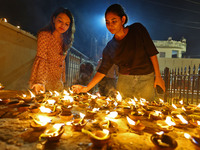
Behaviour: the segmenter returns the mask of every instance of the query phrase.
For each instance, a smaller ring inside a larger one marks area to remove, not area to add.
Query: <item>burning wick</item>
[[[199,147],[200,147],[200,138],[195,137],[190,135],[191,134],[185,133],[184,132],[184,137],[187,139],[191,140],[191,142]]]

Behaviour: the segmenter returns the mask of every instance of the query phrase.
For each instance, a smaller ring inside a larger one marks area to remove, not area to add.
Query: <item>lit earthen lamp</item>
[[[29,90],[30,95],[22,94],[23,95],[18,97],[26,102],[31,102],[33,99],[34,101],[35,95]]]
[[[48,128],[49,129],[44,130],[46,131],[40,135],[39,140],[40,142],[44,143],[50,141],[55,142],[59,141],[60,138],[64,132],[64,124],[54,124],[53,126]]]
[[[84,119],[85,115],[86,114],[80,113],[80,118],[76,119],[73,120],[72,125],[72,126],[75,131],[81,131],[81,130],[87,123],[88,122]]]
[[[2,105],[6,104],[10,102],[10,99],[0,99],[0,105]]]
[[[193,127],[199,127],[200,125],[200,121],[192,119],[190,121],[189,119],[190,126]]]
[[[40,112],[38,112],[44,115],[52,116],[56,115],[57,112],[53,111],[49,108],[44,107],[46,106],[41,106],[40,108],[39,106]]]
[[[86,111],[86,118],[90,119],[94,119],[94,117],[97,113],[99,110],[99,108],[93,108],[92,110],[88,109]]]
[[[101,148],[106,145],[109,141],[110,139],[110,135],[108,130],[104,129],[103,128],[103,132],[102,130],[98,130],[91,132],[87,130],[82,129],[82,132],[88,134],[92,143],[93,143],[93,147],[100,148]]]
[[[154,145],[159,147],[162,148],[174,149],[176,148],[178,144],[177,145],[176,139],[175,141],[172,137],[165,134],[164,133],[163,131],[156,133],[151,136],[151,140]]]
[[[59,113],[59,116],[62,120],[67,121],[72,120],[73,116],[72,112],[70,111],[62,111],[60,115]]]
[[[116,122],[112,121],[109,119],[107,120],[102,121],[100,124],[99,123],[101,129],[105,129],[109,130],[110,133],[113,133],[117,131],[118,124]]]
[[[184,133],[185,138],[189,139],[196,147],[197,145],[197,149],[199,149],[200,145],[200,138],[196,137],[197,136],[192,136],[186,133]]]
[[[51,122],[51,119],[49,117],[41,115],[38,115],[36,118],[35,117],[31,123],[31,127],[35,130],[37,131],[44,130],[45,130],[47,126],[47,124]]]
[[[184,119],[185,118],[181,115],[177,115],[175,116],[179,119],[175,119],[175,123],[176,123],[175,127],[180,128],[184,128],[188,126],[188,121]]]
[[[144,114],[143,112],[139,111],[135,110],[137,111],[131,112],[132,113],[128,115],[130,119],[131,118],[133,120],[141,120]]]
[[[175,128],[173,126],[177,125],[174,123],[176,122],[173,122],[171,117],[168,116],[167,115],[166,120],[159,120],[157,121],[157,125],[160,126],[161,130],[165,132],[168,132],[173,130]]]
[[[130,128],[136,131],[141,131],[145,129],[145,125],[140,122],[140,120],[139,120],[136,122],[131,119],[127,116],[126,119],[127,117],[127,121]]]
[[[0,82],[0,90],[4,89],[6,87],[4,86],[3,86]]]
[[[149,119],[154,120],[162,120],[164,117],[163,113],[159,111],[158,111],[154,110],[156,111],[150,113],[149,115]]]

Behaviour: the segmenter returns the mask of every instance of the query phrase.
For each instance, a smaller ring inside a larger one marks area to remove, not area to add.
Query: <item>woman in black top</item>
[[[160,73],[157,57],[158,52],[155,46],[146,29],[143,25],[139,23],[135,23],[129,26],[123,26],[128,22],[128,18],[122,7],[118,4],[114,4],[107,8],[105,13],[106,27],[114,36],[107,44],[103,51],[102,63],[97,72],[92,80],[87,86],[75,85],[72,86],[74,92],[86,92],[96,85],[107,73],[107,72],[111,67],[114,64],[118,65],[119,69],[119,75],[118,79],[117,88],[122,95],[126,97],[135,97],[147,98],[148,100],[152,100],[154,96],[154,86],[159,85],[165,92],[165,85]],[[155,74],[155,79],[153,78]]]

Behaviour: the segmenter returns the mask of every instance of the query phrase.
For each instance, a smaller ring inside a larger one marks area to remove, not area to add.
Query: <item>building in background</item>
[[[159,52],[158,57],[161,58],[182,58],[184,53],[186,53],[186,49],[187,43],[186,45],[186,40],[187,39],[183,38],[179,41],[172,40],[172,37],[169,37],[168,40],[164,41],[156,40],[153,41],[156,47]]]

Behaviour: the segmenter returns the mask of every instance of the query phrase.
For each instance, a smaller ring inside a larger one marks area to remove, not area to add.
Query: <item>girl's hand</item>
[[[166,88],[165,90],[165,83],[161,76],[157,77],[155,77],[154,86],[156,89],[156,85],[160,86],[165,93]]]
[[[86,86],[78,85],[73,85],[72,88],[73,92],[76,93],[82,93],[80,92],[85,93],[88,91],[88,90]]]
[[[45,86],[42,84],[33,84],[35,85],[31,85],[33,86],[30,88],[34,90],[36,94],[39,94],[40,90],[41,91],[45,92]]]

